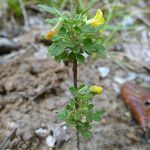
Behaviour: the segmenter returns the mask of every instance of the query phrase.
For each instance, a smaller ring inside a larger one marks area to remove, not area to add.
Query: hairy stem
[[[77,90],[77,62],[75,59],[73,62],[73,70],[72,68],[73,72],[73,76],[74,86]],[[79,131],[76,131],[77,143],[77,150],[80,150],[80,142],[79,135]],[[78,108],[78,104],[79,103],[75,102],[75,106],[77,110]],[[76,99],[75,97],[75,101],[77,101]]]

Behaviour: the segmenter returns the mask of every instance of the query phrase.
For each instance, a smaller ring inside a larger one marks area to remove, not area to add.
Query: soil
[[[11,141],[8,141],[6,150],[51,150],[51,143],[56,150],[76,150],[76,136],[74,129],[68,129],[63,122],[58,121],[56,117],[57,111],[63,107],[71,95],[68,91],[69,87],[73,84],[72,79],[72,64],[65,63],[61,62],[60,64],[56,63],[53,59],[47,59],[47,47],[39,40],[42,33],[48,30],[45,26],[41,18],[31,16],[32,23],[29,31],[20,33],[20,36],[13,39],[20,47],[18,51],[13,51],[9,54],[0,56],[0,143],[2,143],[10,134],[13,129],[17,127],[17,131]],[[143,132],[140,126],[136,125],[130,125],[130,121],[131,117],[130,112],[125,106],[119,95],[121,84],[116,81],[115,77],[120,77],[126,80],[129,75],[127,71],[126,71],[118,65],[108,60],[104,61],[97,58],[87,58],[86,63],[78,67],[78,86],[82,83],[90,85],[100,85],[104,88],[102,95],[97,95],[93,101],[96,110],[104,108],[106,112],[100,123],[92,123],[93,129],[92,127],[93,136],[90,140],[86,140],[80,137],[80,144],[81,150],[150,150],[150,145],[143,137]],[[129,80],[130,82],[134,82],[146,87],[150,87],[150,78],[148,72],[142,67],[135,62],[130,69],[137,76]],[[109,67],[110,71],[107,77],[102,78],[98,70],[101,66]],[[117,57],[123,56],[123,52],[116,52]]]
[[[52,133],[55,127],[60,126],[59,130],[64,128],[65,125],[62,125],[56,118],[56,113],[67,101],[70,94],[67,92],[72,83],[72,72],[71,68],[72,64],[66,66],[63,63],[59,64],[50,59],[42,59],[40,60],[34,57],[26,58],[22,61],[16,58],[5,64],[1,64],[0,71],[0,105],[1,115],[0,128],[1,126],[0,136],[1,142],[7,137],[14,128],[17,127],[17,131],[15,136],[11,142],[10,142],[7,150],[47,150],[49,149],[46,143],[46,137],[53,134]],[[106,61],[97,60],[89,60],[88,58],[86,64],[82,65],[78,69],[78,83],[85,83],[89,85],[102,85],[104,89],[103,94],[96,97],[93,101],[98,109],[104,108],[107,112],[101,122],[97,123],[93,123],[93,137],[89,140],[85,140],[80,136],[80,144],[81,150],[92,150],[90,149],[99,150],[99,149],[106,150],[149,150],[150,145],[143,142],[142,137],[142,129],[137,125],[131,127],[129,123],[131,118],[129,111],[125,106],[123,102],[114,89],[114,84],[119,88],[121,86],[114,81],[114,75],[123,73],[125,75],[127,73],[117,65]],[[66,149],[64,150],[76,149],[76,142],[75,131],[70,129],[66,129],[64,138],[59,135],[62,139],[56,139],[62,144],[56,144],[56,149]],[[111,70],[107,78],[101,79],[98,71],[98,67],[103,65],[108,66]],[[35,134],[35,131],[40,128],[47,129],[47,135],[41,138]],[[146,83],[142,82],[142,84],[149,85]],[[70,137],[66,140],[66,136]]]

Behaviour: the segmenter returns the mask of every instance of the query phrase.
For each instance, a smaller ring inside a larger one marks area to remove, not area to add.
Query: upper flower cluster
[[[99,9],[98,9],[94,17],[94,18],[87,20],[86,23],[91,25],[93,27],[97,27],[105,23],[105,20],[104,20],[102,11]],[[55,28],[45,34],[45,38],[46,40],[50,40],[52,37],[54,35],[58,33],[58,28],[61,26],[58,25],[59,23],[54,27]]]

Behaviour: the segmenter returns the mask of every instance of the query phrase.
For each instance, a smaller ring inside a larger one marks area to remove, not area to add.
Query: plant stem
[[[74,60],[73,62],[73,66],[72,71],[73,69],[73,76],[74,86],[77,90],[77,60]],[[77,150],[80,150],[80,142],[79,135],[79,131],[76,131],[77,143]],[[76,97],[75,99],[75,108],[78,109],[78,103],[76,101]]]
[[[73,62],[73,75],[74,87],[77,88],[77,61],[75,59]]]
[[[77,150],[80,150],[80,140],[79,135],[79,131],[76,131],[77,143]]]

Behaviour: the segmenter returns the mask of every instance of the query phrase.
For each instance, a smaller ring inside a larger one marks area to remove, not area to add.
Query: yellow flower
[[[50,31],[45,34],[45,38],[46,40],[50,40],[52,37],[54,35],[58,33],[58,30],[54,30]]]
[[[102,11],[99,9],[98,9],[94,18],[87,21],[91,26],[96,27],[101,25],[105,23],[105,20],[104,20]]]
[[[90,91],[98,94],[101,94],[103,90],[103,88],[99,86],[91,86],[90,89]]]

